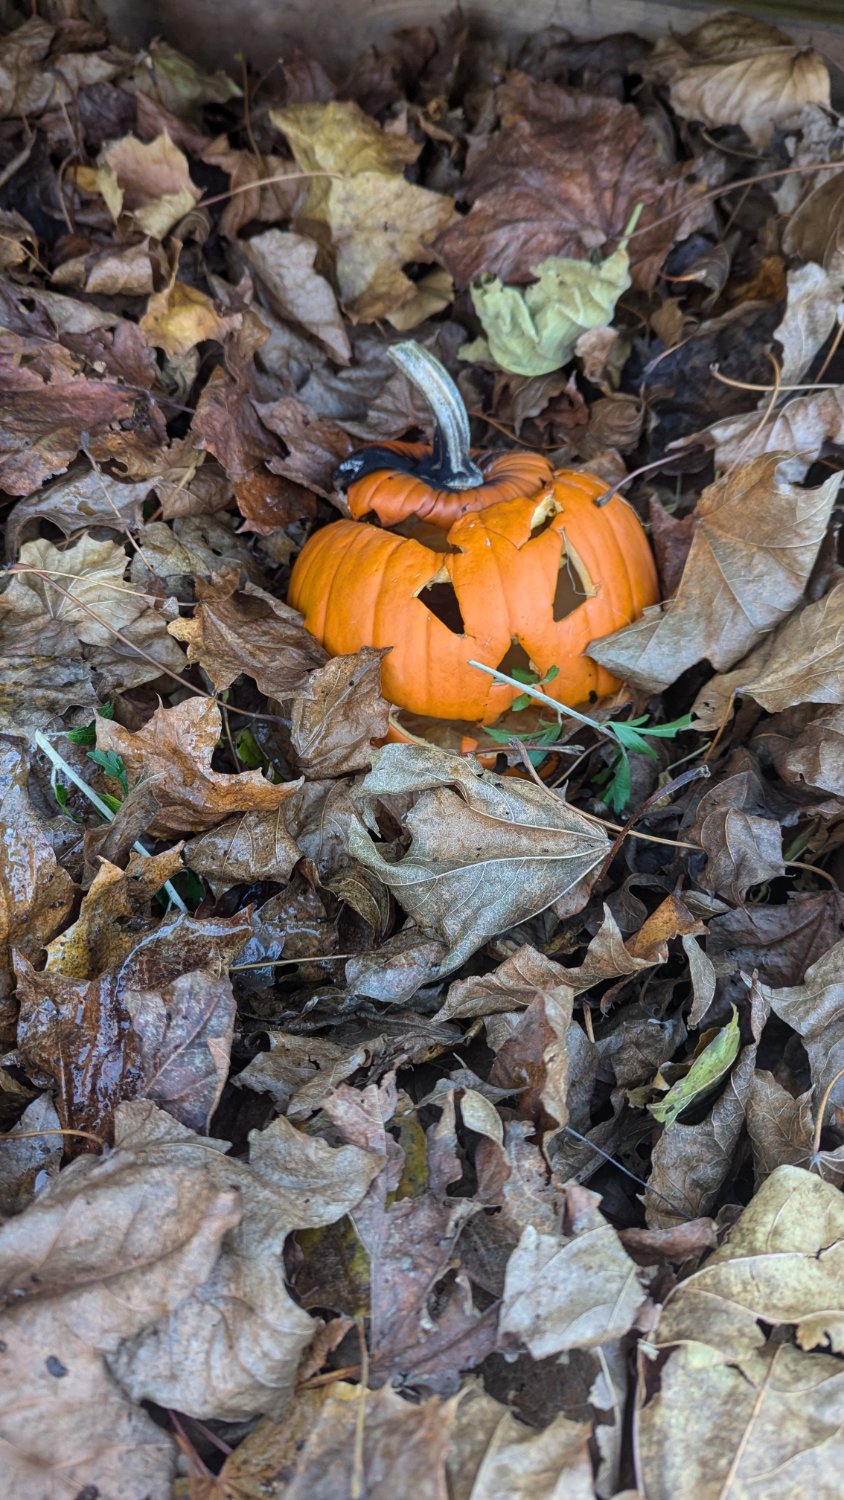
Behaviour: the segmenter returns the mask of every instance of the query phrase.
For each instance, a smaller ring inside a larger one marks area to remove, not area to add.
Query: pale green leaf
[[[664,1098],[648,1106],[650,1113],[668,1128],[676,1122],[680,1114],[721,1080],[730,1069],[738,1053],[740,1042],[737,1010],[733,1008],[731,1020],[698,1055],[688,1072],[673,1085]]]

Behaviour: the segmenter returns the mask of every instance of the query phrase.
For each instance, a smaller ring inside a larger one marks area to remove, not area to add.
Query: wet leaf
[[[231,775],[214,771],[210,762],[222,728],[221,712],[212,700],[194,696],[171,708],[160,707],[139,732],[131,733],[113,721],[97,720],[98,748],[115,751],[122,758],[131,785],[140,776],[154,778],[160,806],[152,831],[202,831],[234,812],[269,811],[278,807],[299,785],[295,782],[272,785],[260,771],[246,771]]]
[[[303,627],[301,615],[280,600],[248,581],[240,588],[238,571],[231,569],[197,585],[198,602],[192,619],[181,618],[169,627],[170,634],[187,643],[189,662],[200,662],[218,693],[227,690],[241,673],[247,673],[269,697],[286,698],[300,694],[307,688],[309,671],[322,665],[327,657],[323,649]]]
[[[372,742],[385,738],[388,729],[390,706],[381,695],[380,667],[384,652],[365,648],[354,655],[336,657],[310,674],[307,693],[294,701],[291,719],[291,740],[298,770],[310,778],[323,778],[368,769],[372,761]]]

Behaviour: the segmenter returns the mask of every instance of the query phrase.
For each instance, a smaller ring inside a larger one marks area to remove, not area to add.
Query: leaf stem
[[[35,731],[34,736],[35,743],[57,769],[61,771],[91,803],[106,821],[112,822],[115,815],[104,800],[81,777],[67,762],[41,731]],[[167,893],[170,903],[184,914],[189,914],[187,906],[170,881],[165,881],[163,888]],[[137,839],[131,847],[143,857],[150,857],[150,851]]]

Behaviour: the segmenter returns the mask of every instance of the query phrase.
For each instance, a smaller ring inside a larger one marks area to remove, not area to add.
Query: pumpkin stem
[[[430,409],[433,417],[432,458],[422,461],[417,470],[421,476],[434,482],[438,488],[461,490],[477,487],[485,483],[482,469],[471,459],[471,437],[469,420],[465,405],[454,381],[437,358],[416,341],[406,341],[389,348],[389,356],[422,395]]]
[[[433,421],[432,452],[421,460],[377,445],[369,445],[350,455],[335,470],[335,482],[342,486],[347,486],[369,474],[384,469],[411,474],[431,484],[434,489],[462,491],[482,486],[486,481],[483,471],[471,458],[471,438],[468,414],[456,385],[440,362],[428,351],[412,340],[391,347],[388,354],[423,396],[432,413]]]

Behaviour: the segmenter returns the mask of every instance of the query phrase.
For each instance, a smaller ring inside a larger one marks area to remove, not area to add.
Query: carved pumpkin
[[[346,489],[350,514],[357,519],[373,514],[386,526],[396,526],[412,517],[447,529],[460,516],[505,500],[535,495],[550,482],[553,473],[547,460],[538,453],[510,451],[476,454],[471,453],[469,419],[459,391],[444,368],[427,350],[412,342],[394,345],[389,354],[425,397],[433,416],[433,444],[394,442],[365,446],[340,464],[334,475],[337,484]]]
[[[313,535],[302,550],[291,576],[290,602],[303,613],[308,630],[333,654],[351,653],[363,646],[391,647],[382,667],[384,695],[396,705],[419,715],[491,724],[508,708],[517,693],[468,665],[472,659],[507,671],[514,657],[543,676],[554,666],[560,672],[544,690],[561,703],[575,705],[613,691],[618,681],[582,653],[590,642],[631,622],[658,599],[656,573],[647,538],[634,511],[617,495],[600,507],[595,502],[607,492],[605,482],[586,474],[561,470],[539,496],[507,500],[460,516],[441,538],[441,549],[352,520],[339,520]]]

